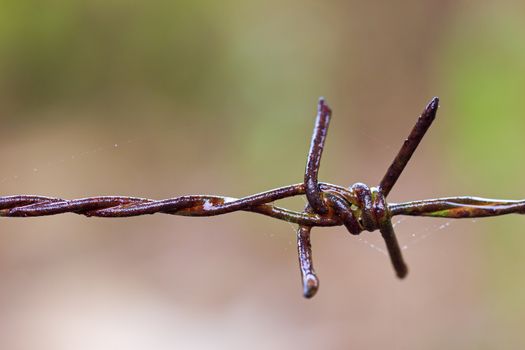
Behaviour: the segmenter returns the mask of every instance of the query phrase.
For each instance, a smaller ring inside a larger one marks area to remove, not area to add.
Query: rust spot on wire
[[[0,197],[0,217],[31,217],[71,213],[97,217],[127,217],[159,213],[197,217],[220,215],[238,211],[247,211],[298,224],[297,244],[303,287],[303,295],[307,298],[313,297],[318,290],[319,282],[313,267],[310,234],[314,226],[344,226],[353,236],[365,231],[380,231],[385,243],[396,275],[401,279],[407,275],[408,269],[403,259],[391,221],[392,217],[398,215],[423,216],[450,218],[470,218],[496,216],[514,213],[525,214],[525,200],[498,200],[473,197],[452,197],[388,204],[386,199],[414,152],[435,118],[439,102],[438,98],[433,98],[424,110],[382,179],[377,187],[370,187],[361,183],[357,183],[348,188],[318,181],[320,162],[332,112],[322,97],[318,105],[318,111],[305,171],[304,182],[275,189],[238,199],[229,197],[210,195],[191,195],[161,200],[120,196],[93,197],[69,200],[42,196],[22,195]],[[302,213],[275,206],[274,201],[305,194],[309,204]]]

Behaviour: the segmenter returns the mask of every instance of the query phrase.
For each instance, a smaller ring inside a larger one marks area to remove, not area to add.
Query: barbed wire
[[[525,200],[500,200],[461,196],[388,204],[386,199],[427,131],[435,118],[439,102],[439,98],[433,98],[423,111],[415,125],[377,187],[370,187],[361,183],[357,183],[348,188],[318,181],[318,173],[332,112],[322,97],[318,104],[317,116],[309,150],[303,183],[286,186],[238,199],[224,196],[206,195],[191,195],[159,200],[121,196],[102,196],[68,200],[59,198],[31,195],[0,196],[0,217],[32,217],[71,213],[94,217],[127,217],[159,213],[199,217],[220,215],[238,211],[247,211],[298,224],[297,245],[304,295],[307,299],[313,297],[318,290],[319,280],[313,267],[310,233],[314,226],[344,226],[354,236],[365,230],[371,232],[379,230],[385,242],[394,269],[398,278],[404,278],[408,272],[391,221],[392,216],[401,215],[452,218],[472,218],[496,216],[514,213],[525,214]],[[275,201],[304,194],[309,202],[302,213],[273,205]]]

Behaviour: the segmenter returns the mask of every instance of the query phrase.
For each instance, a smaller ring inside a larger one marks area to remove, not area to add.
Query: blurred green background
[[[160,198],[201,193],[241,196],[301,181],[318,97],[324,95],[335,110],[320,174],[321,180],[346,185],[359,181],[375,186],[428,100],[438,94],[442,104],[435,123],[391,195],[391,202],[454,195],[471,195],[517,199],[525,197],[523,174],[525,116],[521,105],[525,91],[525,3],[518,1],[337,1],[147,1],[0,1],[0,156],[4,165],[0,181],[2,194],[39,194],[69,198],[114,194]],[[288,349],[292,348],[367,349],[523,349],[525,342],[522,326],[525,319],[525,238],[523,217],[515,216],[479,220],[395,219],[397,232],[411,272],[402,283],[395,278],[377,232],[351,238],[342,227],[313,231],[314,261],[322,286],[314,300],[302,299],[293,226],[244,212],[225,216],[195,219],[159,215],[126,219],[89,219],[73,215],[27,219],[3,219],[0,239],[0,348],[4,349]],[[283,203],[299,210],[304,199]]]

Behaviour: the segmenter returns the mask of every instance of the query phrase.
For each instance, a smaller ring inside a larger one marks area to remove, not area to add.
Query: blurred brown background
[[[0,182],[2,194],[39,194],[69,198],[114,194],[160,198],[201,193],[241,196],[301,181],[318,97],[324,94],[335,111],[320,174],[322,180],[348,186],[357,180],[375,186],[428,100],[436,94],[442,98],[437,120],[391,195],[391,202],[454,195],[472,195],[518,199],[525,196],[523,181],[525,114],[521,109],[525,90],[525,4],[518,1],[325,1],[145,1],[0,1],[0,6],[0,156],[3,166]],[[124,219],[89,219],[73,215],[39,218],[1,220],[0,249],[0,349],[7,349],[344,349],[523,349],[525,342],[522,326],[525,319],[525,217],[511,216],[480,220],[403,219],[395,226],[411,272],[403,282],[395,278],[378,233],[352,237],[342,228],[313,230],[315,265],[321,279],[321,290],[313,300],[302,299],[293,226],[246,212],[211,218],[185,218],[162,215]],[[283,203],[298,210],[305,203],[300,199]]]

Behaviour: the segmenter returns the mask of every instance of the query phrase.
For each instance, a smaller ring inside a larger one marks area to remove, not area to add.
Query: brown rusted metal
[[[312,226],[303,225],[299,225],[297,232],[297,244],[299,263],[303,286],[303,296],[306,298],[312,298],[316,293],[319,287],[319,281],[314,269],[313,264],[310,235],[311,235]],[[313,211],[309,204],[305,207],[305,212],[312,213]]]
[[[304,183],[286,186],[238,199],[229,197],[210,195],[191,195],[161,200],[120,196],[93,197],[69,200],[42,196],[20,195],[0,197],[0,217],[30,217],[72,213],[93,217],[126,217],[158,213],[196,217],[221,215],[237,211],[247,211],[298,224],[297,244],[303,287],[303,295],[307,298],[313,297],[318,289],[319,281],[313,268],[310,235],[312,228],[318,226],[344,226],[353,236],[365,231],[380,231],[387,247],[394,270],[399,278],[405,277],[408,271],[399,247],[391,221],[392,217],[398,215],[462,218],[486,217],[510,214],[525,214],[525,200],[498,200],[473,197],[453,197],[387,204],[386,199],[435,117],[439,100],[435,97],[426,107],[377,188],[357,183],[348,188],[318,181],[318,173],[332,111],[323,99],[319,101],[318,112],[306,165]],[[302,213],[275,206],[274,201],[305,194],[309,204]]]
[[[332,111],[325,102],[324,98],[320,98],[318,104],[318,111],[311,141],[311,145],[309,150],[305,172],[304,181],[306,188],[306,196],[310,205],[314,211],[320,214],[324,214],[328,212],[328,207],[324,202],[322,192],[318,184],[318,174],[320,166],[320,161],[324,147]]]
[[[393,187],[409,161],[422,139],[434,120],[436,115],[439,104],[439,99],[435,96],[429,103],[418,119],[415,125],[388,169],[386,173],[381,181],[379,186],[384,196],[387,197]]]

